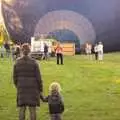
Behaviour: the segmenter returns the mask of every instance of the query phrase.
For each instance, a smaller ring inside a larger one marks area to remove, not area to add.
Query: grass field
[[[82,55],[70,56],[65,56],[64,59],[64,65],[61,65],[57,66],[56,63],[55,58],[50,59],[52,60],[46,61],[39,61],[40,65],[43,82],[44,88],[44,94],[47,95],[48,91],[48,87],[51,82],[54,81],[59,81],[62,87],[62,93],[64,97],[65,107],[65,111],[63,115],[63,120],[120,120],[120,53],[112,53],[110,54],[105,54],[103,63],[97,62],[94,60],[89,60],[86,56]],[[3,58],[5,59],[0,59],[0,120],[18,120],[18,110],[16,107],[16,90],[13,84],[12,79],[12,68],[13,64],[12,60],[8,60],[7,58]],[[48,120],[49,116],[47,107],[48,107],[46,103],[41,103],[41,107],[37,109],[37,120]],[[27,113],[27,117],[28,119],[28,115]]]

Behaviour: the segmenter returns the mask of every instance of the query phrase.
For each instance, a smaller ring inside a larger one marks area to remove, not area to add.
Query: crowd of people
[[[103,46],[102,42],[97,42],[99,43],[96,43],[93,47],[92,44],[88,43],[86,43],[85,48],[85,52],[87,56],[89,56],[90,59],[92,59],[92,54],[93,52],[95,56],[95,60],[102,61],[103,59]]]
[[[14,44],[14,45],[9,43],[8,41],[4,41],[6,42],[4,44],[0,46],[0,56],[1,58],[8,57],[9,58],[11,54],[12,56],[12,57],[14,60],[18,58],[19,56],[20,58],[21,50],[21,44]]]
[[[22,49],[21,51],[22,47],[22,44],[11,44],[7,41],[6,40],[4,44],[0,46],[0,56],[1,58],[8,57],[9,59],[10,55],[11,55],[13,59],[14,60],[15,60],[21,56],[22,54]],[[57,65],[61,64],[62,66],[63,64],[63,49],[61,45],[60,44],[59,42],[54,49],[53,51],[56,57]],[[44,52],[42,54],[41,58],[42,60],[46,60],[46,62],[49,58],[49,56],[50,56],[48,51],[49,47],[45,42],[44,45]],[[30,47],[30,44],[29,45]]]
[[[13,59],[14,60],[15,60],[19,57],[21,56],[21,48],[22,44],[12,44],[11,46],[7,40],[3,45],[0,46],[0,56],[1,58],[6,57],[10,57],[11,54]],[[95,60],[102,61],[103,59],[103,46],[102,42],[99,42],[97,43],[94,45],[93,45],[90,43],[86,43],[84,48],[86,56],[87,55],[90,59],[94,59],[93,58],[92,56],[94,52],[95,58],[94,56]],[[56,57],[56,62],[58,66],[60,64],[63,65],[63,49],[60,43],[58,43],[52,52],[53,52],[54,52],[54,53]],[[43,60],[48,60],[50,56],[49,52],[48,51],[49,47],[45,42],[44,44],[44,51],[41,58]],[[52,55],[52,54],[51,52],[51,57]]]

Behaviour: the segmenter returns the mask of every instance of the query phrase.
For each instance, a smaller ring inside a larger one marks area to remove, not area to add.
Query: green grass
[[[50,59],[52,60],[46,61],[40,61],[39,63],[40,65],[43,82],[44,88],[44,94],[47,95],[48,93],[48,88],[49,84],[53,81],[59,81],[62,87],[62,93],[64,98],[65,106],[65,111],[63,114],[63,120],[120,120],[120,53],[112,53],[110,54],[105,54],[103,62],[97,62],[94,60],[89,60],[86,56],[82,55],[70,56],[65,56],[64,59],[64,64],[63,66],[59,65],[56,65],[56,61],[55,58]],[[0,59],[0,120],[18,120],[18,110],[16,106],[16,90],[13,84],[12,79],[12,68],[13,64],[12,60],[8,60],[7,58],[3,58],[5,59]],[[48,120],[49,116],[48,111],[48,107],[46,103],[41,103],[41,107],[37,109],[37,116],[38,120]]]

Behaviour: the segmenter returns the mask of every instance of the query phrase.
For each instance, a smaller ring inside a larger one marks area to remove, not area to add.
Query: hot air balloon
[[[16,42],[22,42],[22,43],[31,41],[31,37],[36,37],[40,35],[41,34],[46,34],[57,37],[62,36],[61,38],[64,42],[67,39],[71,40],[78,39],[81,45],[85,43],[86,41],[91,43],[94,44],[97,42],[101,41],[104,45],[104,50],[107,51],[119,51],[120,49],[120,40],[119,42],[120,36],[119,32],[120,30],[120,7],[119,9],[120,1],[118,0],[98,0],[100,1],[94,0],[59,0],[61,1],[53,0],[3,0],[1,10],[2,8],[2,13],[4,18],[4,22],[11,38],[12,39]],[[61,34],[56,34],[59,32]],[[71,37],[71,33],[73,37]]]

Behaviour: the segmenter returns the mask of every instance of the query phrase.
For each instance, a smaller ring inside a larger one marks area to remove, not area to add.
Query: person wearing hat
[[[27,107],[29,108],[30,116],[30,120],[36,120],[36,107],[39,106],[40,106],[40,95],[42,95],[43,88],[41,76],[39,67],[36,61],[29,56],[30,50],[29,44],[26,43],[22,45],[22,57],[21,57],[17,59],[15,65],[14,63],[13,74],[13,78],[14,84],[16,88],[17,92],[17,105],[19,108],[19,120],[25,120],[25,112]]]

